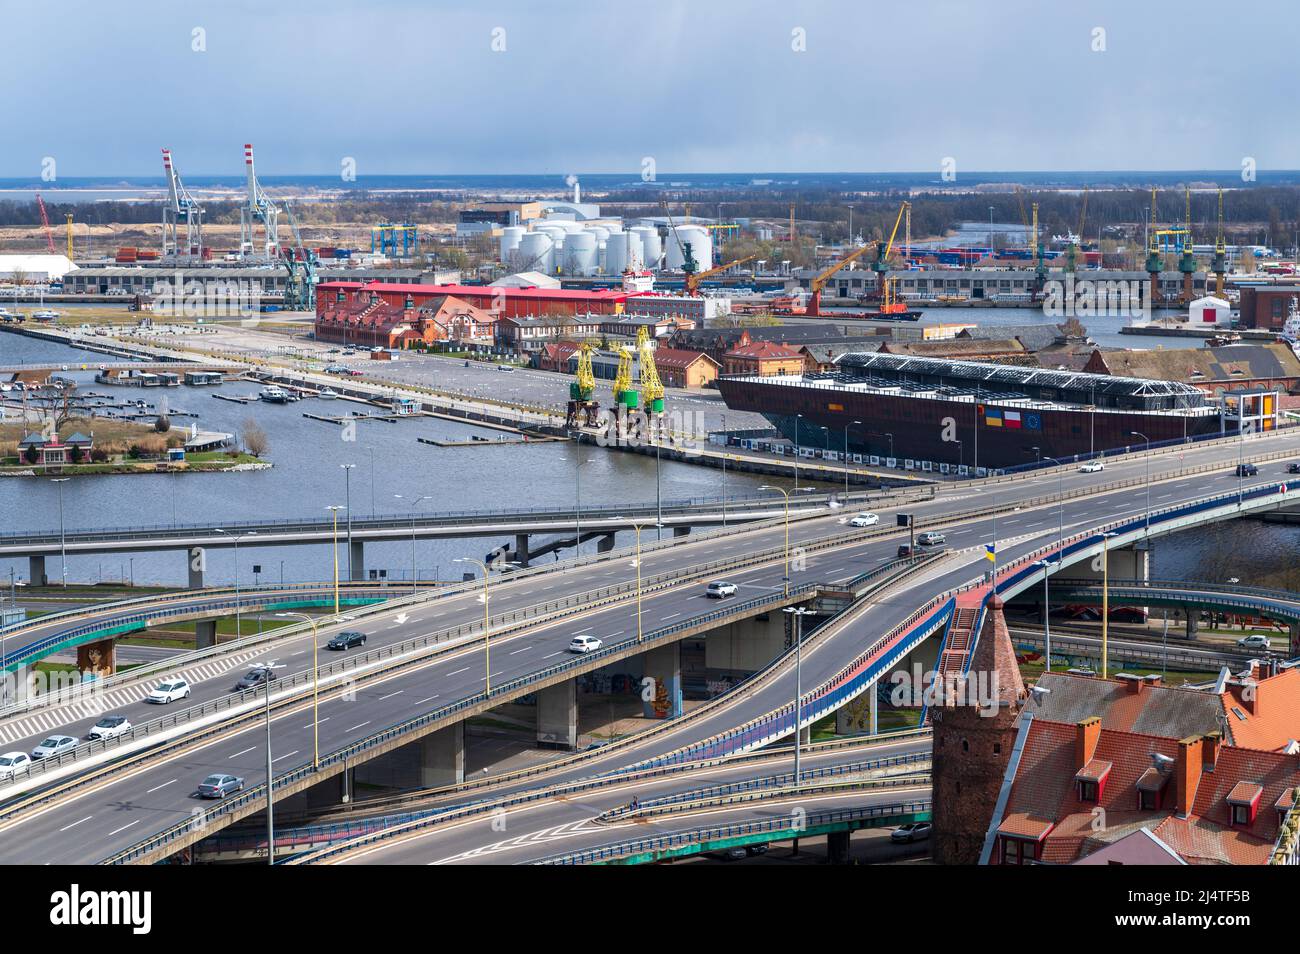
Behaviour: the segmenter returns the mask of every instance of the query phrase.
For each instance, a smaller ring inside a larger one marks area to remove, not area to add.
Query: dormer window
[[[1263,790],[1261,785],[1251,782],[1241,781],[1236,784],[1226,797],[1230,810],[1231,822],[1233,826],[1247,827],[1254,824]]]
[[[1104,792],[1106,782],[1112,767],[1112,763],[1093,758],[1074,777],[1079,802],[1099,803]]]
[[[1139,778],[1136,785],[1138,796],[1138,809],[1145,811],[1157,811],[1161,809],[1164,801],[1165,791],[1171,776],[1153,767],[1147,769]]]

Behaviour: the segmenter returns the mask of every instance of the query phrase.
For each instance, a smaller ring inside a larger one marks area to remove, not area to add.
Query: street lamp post
[[[1044,577],[1044,591],[1043,614],[1045,649],[1045,672],[1051,672],[1051,643],[1050,620],[1050,599],[1049,582],[1051,567],[1059,565],[1063,557],[1059,556],[1056,561],[1045,559],[1036,561],[1035,565],[1042,568]]]
[[[318,628],[314,618],[306,614],[290,612],[282,612],[275,615],[281,618],[294,618],[303,620],[310,624],[312,632],[312,656],[313,690],[312,704],[313,710],[313,770],[319,769],[319,717],[318,678],[319,674],[318,657]]]
[[[276,665],[274,659],[264,663],[254,664],[249,668],[265,668],[268,674],[264,680],[265,690],[266,761],[266,806],[267,828],[267,865],[274,865],[273,779],[273,764],[271,742],[271,710],[270,701],[272,680],[271,671],[285,667],[281,665]]]
[[[1145,443],[1144,461],[1145,465],[1145,492],[1146,500],[1145,533],[1149,538],[1150,530],[1151,503],[1150,464],[1150,440],[1145,434],[1131,430],[1130,435],[1142,438]]]
[[[412,594],[418,592],[417,579],[418,575],[416,557],[416,510],[423,501],[432,499],[432,495],[424,495],[417,498],[410,504],[411,532],[412,576]],[[394,494],[395,499],[404,499],[402,494]]]
[[[58,486],[61,566],[61,585],[65,590],[67,585],[66,556],[66,544],[64,524],[63,489],[61,485],[71,479],[64,477],[53,480]]]
[[[847,506],[849,494],[849,430],[850,426],[861,426],[863,422],[858,420],[853,420],[850,424],[846,424],[844,428],[844,465],[845,487],[845,502]]]
[[[655,440],[656,464],[656,540],[662,540],[662,506],[661,483],[661,447],[659,435],[656,431]]]
[[[333,569],[334,611],[336,616],[340,610],[339,585],[339,563],[337,551],[338,535],[338,522],[337,515],[339,511],[346,508],[338,505],[333,505],[325,508],[332,513],[333,521],[332,547],[333,553]]]
[[[794,441],[795,451],[793,467],[794,490],[798,490],[800,447],[799,423],[802,418],[802,414],[795,414]]]
[[[1108,676],[1108,634],[1109,612],[1108,571],[1108,549],[1109,539],[1117,535],[1113,532],[1103,532],[1102,569],[1103,576],[1102,609],[1101,669],[1101,678],[1105,680]]]
[[[350,463],[339,465],[345,472],[345,507],[347,514],[346,534],[349,548],[348,560],[349,580],[354,579],[352,537],[352,522],[350,502],[350,471],[355,468],[355,464]]]
[[[782,493],[784,502],[784,520],[785,532],[784,555],[784,592],[788,597],[790,582],[789,522],[789,501],[790,493],[783,488],[772,485],[761,485],[759,489],[774,491]]]
[[[484,629],[483,633],[485,658],[485,695],[490,696],[490,642],[489,627],[490,617],[489,600],[490,596],[488,567],[486,563],[472,558],[457,558],[452,561],[457,563],[468,562],[477,566],[483,571],[484,591]],[[506,561],[508,565],[518,565],[513,561]]]
[[[642,601],[641,536],[643,524],[639,523],[633,523],[636,535],[636,554],[635,559],[636,571],[636,610],[637,642],[641,643],[643,634],[642,623]]]
[[[592,463],[595,459],[577,459],[575,469],[575,527],[576,531],[575,544],[575,556],[581,558],[581,509],[582,505],[581,484],[581,473],[583,464]],[[656,466],[657,474],[657,489],[658,487],[658,462]],[[571,458],[561,458],[560,459],[568,462]],[[658,449],[656,444],[656,455],[658,458]]]
[[[793,617],[796,664],[795,668],[796,678],[793,722],[794,726],[794,752],[795,756],[794,786],[797,790],[801,785],[801,742],[802,730],[801,725],[802,703],[801,668],[802,617],[811,613],[806,607],[786,607],[784,611]]]
[[[214,528],[215,532],[232,538],[234,550],[234,575],[236,602],[235,610],[236,620],[236,639],[242,637],[242,615],[240,595],[239,567],[238,556],[238,546],[241,539],[256,536],[256,531],[241,535],[230,533],[220,528]]]

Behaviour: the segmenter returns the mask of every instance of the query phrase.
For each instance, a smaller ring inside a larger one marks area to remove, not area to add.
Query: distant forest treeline
[[[658,214],[660,198],[667,201],[674,218],[683,218],[689,202],[692,217],[765,219],[779,224],[788,221],[792,201],[799,231],[824,243],[846,240],[851,208],[854,233],[869,240],[887,237],[893,228],[903,195],[847,195],[835,189],[809,189],[781,191],[756,189],[679,192],[649,198],[641,191],[617,192],[597,198],[606,213],[630,217]],[[989,221],[1004,224],[1030,217],[1031,203],[1038,202],[1040,233],[1046,236],[1078,230],[1082,196],[1078,193],[1048,191],[1037,193],[996,193],[928,194],[912,197],[912,235],[917,238],[944,234],[961,222]],[[307,227],[389,220],[429,224],[454,222],[458,211],[472,203],[454,194],[363,194],[338,201],[306,200],[291,203],[299,224]],[[1224,192],[1224,219],[1228,241],[1258,242],[1281,248],[1293,246],[1300,223],[1300,187],[1255,186]],[[76,203],[46,203],[51,225],[60,227],[69,211],[77,224],[151,224],[161,221],[161,203],[101,201]],[[1083,237],[1095,239],[1101,227],[1139,226],[1150,218],[1150,192],[1142,190],[1093,192],[1089,194]],[[1213,242],[1216,230],[1218,198],[1214,191],[1193,192],[1190,213],[1197,243]],[[35,202],[0,200],[0,227],[40,225]],[[1157,193],[1157,221],[1161,227],[1182,225],[1185,215],[1185,194],[1174,191]],[[235,201],[208,202],[205,221],[214,224],[238,224],[240,207]]]

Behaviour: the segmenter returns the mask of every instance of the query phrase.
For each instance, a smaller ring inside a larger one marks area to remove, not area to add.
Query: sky
[[[353,159],[358,174],[583,173],[637,171],[651,158],[660,178],[676,172],[882,172],[939,170],[947,158],[956,170],[1081,170],[1236,169],[1248,157],[1261,169],[1300,169],[1300,125],[1293,121],[1300,19],[1277,7],[1237,6],[1204,0],[1059,3],[1049,0],[855,0],[552,0],[545,2],[430,0],[221,0],[9,3],[4,14],[8,42],[0,67],[7,100],[0,129],[0,177],[32,177],[51,156],[60,176],[160,175],[160,148],[170,147],[186,175],[241,174],[243,142],[255,143],[259,174],[332,175]]]

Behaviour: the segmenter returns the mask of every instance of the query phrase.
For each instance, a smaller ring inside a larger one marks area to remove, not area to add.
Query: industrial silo
[[[684,248],[689,245],[696,264],[696,272],[702,272],[712,267],[712,257],[710,240],[708,230],[700,226],[686,225],[677,227],[674,234],[670,232],[667,242],[666,262],[665,267],[669,270],[682,270],[684,259]]]
[[[528,232],[523,226],[508,226],[503,229],[500,241],[499,257],[501,262],[508,263],[512,260],[512,256],[518,247],[523,236]]]
[[[589,276],[595,273],[597,261],[597,235],[588,231],[570,233],[565,240],[563,261],[565,274],[576,276]]]
[[[513,269],[517,271],[537,271],[548,274],[554,271],[553,254],[553,242],[550,235],[540,232],[527,232],[521,239],[514,253]]]
[[[646,267],[653,269],[658,267],[663,250],[661,240],[656,228],[652,226],[638,226],[632,230],[642,238],[642,261]]]
[[[604,264],[603,268],[606,274],[621,274],[628,266],[628,260],[629,242],[634,238],[639,242],[639,237],[635,237],[627,232],[612,232],[607,238]]]

